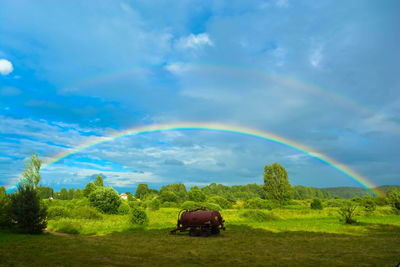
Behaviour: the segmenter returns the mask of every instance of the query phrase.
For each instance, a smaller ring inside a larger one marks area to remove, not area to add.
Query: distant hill
[[[371,192],[364,188],[358,187],[331,187],[327,188],[320,188],[330,193],[333,198],[336,195],[341,197],[342,198],[346,199],[350,199],[354,197],[363,197],[367,195],[371,195]],[[400,185],[383,185],[373,189],[378,189],[385,192],[386,193],[392,186],[397,187],[400,191]]]

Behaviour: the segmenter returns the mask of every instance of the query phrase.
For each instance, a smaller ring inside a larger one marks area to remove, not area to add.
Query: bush
[[[221,208],[226,209],[231,209],[233,204],[224,198],[220,196],[213,196],[208,199],[208,202],[218,204]]]
[[[130,208],[129,204],[123,201],[119,207],[118,210],[118,214],[123,215],[129,214],[130,210]]]
[[[121,199],[119,195],[113,188],[109,187],[105,188],[99,187],[99,188],[92,192],[89,196],[89,200],[91,205],[95,207],[100,211],[103,213],[108,214],[116,214],[118,213],[118,209],[121,203]]]
[[[192,201],[186,201],[181,205],[181,209],[188,210],[195,210],[199,208],[198,204],[196,202]]]
[[[364,197],[364,198],[362,202],[362,205],[366,214],[372,214],[376,209],[376,204],[372,197],[368,196]]]
[[[159,198],[162,203],[165,202],[177,202],[178,200],[177,196],[174,192],[165,190],[161,193]]]
[[[188,198],[190,201],[199,202],[204,202],[206,200],[206,196],[201,190],[197,189],[193,189],[188,192]]]
[[[161,204],[161,207],[168,208],[174,208],[178,207],[178,204],[174,202],[165,202]]]
[[[9,197],[6,193],[6,191],[4,187],[0,187],[0,227],[7,227],[11,226],[11,201]]]
[[[272,206],[269,202],[269,201],[261,199],[262,198],[254,198],[246,200],[244,204],[244,208],[249,209],[265,209],[272,210]]]
[[[12,219],[16,222],[16,226],[21,230],[25,231],[31,234],[35,234],[40,233],[46,228],[47,224],[46,218],[47,216],[47,208],[41,201],[39,196],[34,188],[30,186],[23,186],[19,185],[18,190],[11,195],[11,203]]]
[[[345,201],[338,211],[341,216],[341,220],[345,222],[347,224],[352,224],[356,223],[354,217],[358,215],[357,209],[358,205],[355,202],[351,201]]]
[[[132,224],[137,225],[147,225],[149,221],[146,213],[145,210],[139,207],[135,208],[133,208],[131,212],[131,218],[130,220]]]
[[[311,209],[316,210],[322,210],[323,208],[322,202],[318,199],[314,199],[310,206],[311,206]]]
[[[86,219],[99,220],[103,219],[103,217],[101,213],[96,209],[92,207],[88,206],[82,206],[71,210],[71,217],[79,219]]]
[[[391,187],[387,193],[388,198],[391,205],[393,209],[396,214],[400,214],[400,191],[395,187]]]
[[[69,209],[65,207],[61,206],[51,206],[53,207],[49,207],[47,213],[47,218],[50,219],[71,218],[71,213]]]
[[[260,222],[270,221],[273,220],[277,219],[277,217],[271,213],[267,213],[259,210],[249,210],[240,214],[241,217],[255,221]]]
[[[377,196],[373,198],[373,199],[377,206],[385,206],[389,204],[388,198],[381,196]]]
[[[215,210],[220,211],[223,209],[217,204],[213,203],[209,203],[205,202],[207,203],[202,203],[200,204],[201,208],[205,208],[207,210]]]
[[[57,221],[56,221],[51,224],[52,228],[55,231],[63,233],[74,234],[79,234],[80,227],[77,226],[76,223],[69,221],[71,220],[65,219],[61,219]]]
[[[327,207],[339,207],[339,208],[343,206],[344,200],[340,199],[331,199],[327,201],[326,204]]]
[[[160,209],[160,201],[157,199],[153,199],[155,200],[150,201],[148,205],[147,205],[150,210],[155,211]]]

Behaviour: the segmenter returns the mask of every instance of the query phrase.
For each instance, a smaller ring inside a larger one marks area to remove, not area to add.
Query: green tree
[[[97,189],[97,187],[93,182],[89,182],[86,186],[84,190],[83,191],[83,196],[88,197],[91,193]]]
[[[396,187],[392,187],[388,190],[387,194],[389,201],[392,207],[396,213],[400,214],[400,192]]]
[[[111,187],[103,188],[105,187],[98,187],[96,190],[91,193],[90,194],[88,198],[90,202],[91,205],[97,208],[97,209],[103,213],[110,214],[116,214],[118,213],[118,209],[121,203],[121,199],[118,193]]]
[[[170,184],[162,186],[161,190],[160,191],[161,195],[164,191],[169,191],[174,193],[180,203],[184,202],[185,198],[186,198],[187,192],[185,185],[181,183],[177,183],[179,184]]]
[[[35,152],[35,153],[31,155],[30,160],[28,160],[25,164],[25,168],[23,174],[22,172],[22,177],[19,182],[25,186],[30,186],[34,188],[36,190],[41,179],[40,170],[42,162],[39,158],[37,152]]]
[[[136,190],[135,195],[136,198],[141,199],[147,194],[149,193],[149,189],[147,184],[139,184]]]
[[[0,227],[9,227],[11,224],[11,202],[10,198],[7,194],[5,189],[2,185],[0,188]]]
[[[54,192],[53,189],[54,188],[49,187],[39,186],[38,191],[39,194],[41,199],[47,199],[51,197],[53,197]]]
[[[265,189],[267,199],[270,199],[278,201],[281,203],[289,202],[288,201],[293,198],[293,189],[289,182],[288,175],[286,169],[278,163],[276,162],[270,165],[265,165],[264,170],[264,191]]]
[[[339,209],[338,212],[341,216],[342,221],[343,221],[347,224],[352,224],[356,223],[356,220],[353,218],[358,215],[358,209],[357,211],[358,206],[357,202],[351,201],[345,201]]]
[[[74,193],[73,198],[76,199],[80,199],[82,196],[82,192],[80,188],[77,188]]]
[[[206,195],[199,189],[195,189],[191,188],[188,193],[188,198],[190,201],[199,202],[204,202],[206,199]]]
[[[162,203],[167,202],[177,202],[178,200],[177,196],[174,192],[165,190],[160,194],[159,198]]]
[[[11,196],[11,202],[12,218],[18,228],[29,233],[34,234],[40,233],[46,228],[47,224],[46,218],[47,216],[47,210],[46,206],[42,203],[39,196],[33,186],[33,185],[26,186],[20,183],[17,188],[17,192],[14,192]]]
[[[68,200],[72,200],[74,198],[74,194],[75,190],[72,188],[71,187],[68,191]]]
[[[68,192],[66,188],[61,188],[60,193],[61,200],[68,200]]]
[[[147,225],[149,221],[149,220],[145,211],[145,210],[140,207],[134,207],[131,212],[131,216],[130,220],[132,224],[137,225]]]
[[[364,208],[364,210],[368,216],[369,215],[372,214],[376,209],[376,204],[374,200],[371,196],[365,196],[362,201],[362,205]]]
[[[322,210],[323,208],[322,202],[318,199],[314,199],[310,206],[312,208],[310,209],[318,210]]]
[[[104,182],[102,176],[98,175],[98,177],[97,175],[94,181],[94,184],[99,187],[104,187]]]

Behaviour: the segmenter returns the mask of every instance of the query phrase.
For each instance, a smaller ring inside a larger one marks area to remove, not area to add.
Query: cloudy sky
[[[271,0],[267,1],[130,1],[126,0],[90,1],[42,1],[0,0],[0,185],[11,186],[23,170],[25,160],[36,150],[45,162],[58,154],[73,149],[97,136],[108,136],[127,129],[153,124],[179,122],[210,122],[240,126],[269,132],[305,145],[346,165],[377,185],[399,184],[400,162],[400,24],[400,2],[396,0],[312,1]],[[263,166],[277,161],[287,168],[291,184],[320,187],[359,185],[339,171],[292,148],[242,135],[211,131],[169,131],[124,138],[92,147],[42,170],[42,184],[54,187],[82,187],[97,174],[105,176],[105,183],[121,191],[134,189],[138,183],[147,183],[156,188],[168,183],[183,182],[189,187],[214,182],[228,184],[262,183]]]

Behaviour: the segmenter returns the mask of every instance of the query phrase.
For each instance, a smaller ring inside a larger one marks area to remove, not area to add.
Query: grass
[[[0,265],[57,265],[66,266],[103,264],[104,265],[166,266],[205,265],[220,266],[230,264],[236,266],[252,266],[256,265],[274,266],[278,265],[323,266],[362,266],[366,265],[385,266],[395,266],[400,260],[400,217],[396,215],[387,215],[383,207],[370,216],[361,216],[356,218],[359,223],[355,225],[346,225],[340,222],[336,208],[328,208],[321,211],[310,210],[309,207],[262,210],[265,215],[262,220],[258,220],[258,212],[240,209],[223,210],[222,215],[226,221],[227,230],[219,235],[206,238],[191,238],[185,232],[170,236],[169,231],[175,227],[177,218],[178,208],[163,208],[157,211],[148,211],[150,223],[146,228],[136,228],[129,224],[129,215],[103,215],[102,220],[94,220],[71,218],[65,218],[49,221],[48,228],[53,231],[72,233],[66,236],[57,236],[46,234],[33,236],[0,231]]]

